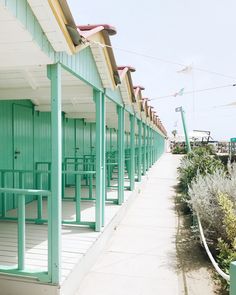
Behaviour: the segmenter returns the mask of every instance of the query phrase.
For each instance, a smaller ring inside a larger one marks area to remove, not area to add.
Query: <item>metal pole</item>
[[[185,117],[185,113],[182,107],[180,107],[176,109],[177,112],[181,112],[181,115],[183,127],[184,131],[186,144],[187,148],[187,152],[190,152],[191,151],[191,147],[189,139],[187,130]]]

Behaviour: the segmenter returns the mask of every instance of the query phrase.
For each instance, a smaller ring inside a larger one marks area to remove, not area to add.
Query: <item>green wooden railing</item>
[[[52,220],[51,215],[51,192],[46,190],[19,189],[13,188],[0,188],[0,193],[5,195],[5,199],[9,194],[13,194],[18,198],[17,221],[18,224],[17,229],[18,234],[17,235],[17,248],[18,258],[17,267],[13,267],[5,266],[0,265],[0,273],[5,273],[17,275],[22,275],[36,278],[41,281],[46,282],[51,282],[51,252],[53,247],[52,242],[50,229]],[[25,215],[25,196],[43,196],[48,198],[48,272],[42,271],[33,271],[27,268],[25,264],[26,237],[25,230],[25,224],[26,220]]]
[[[75,176],[75,196],[66,197],[63,199],[75,201],[76,211],[76,217],[75,221],[66,220],[62,220],[62,224],[85,225],[89,226],[94,228],[96,222],[82,221],[81,218],[81,200],[91,200],[88,198],[81,198],[81,177],[85,175],[89,175],[91,176],[95,175],[95,171],[63,171],[62,174],[65,175],[71,175]],[[19,180],[19,188],[14,188],[14,190],[21,189],[24,187],[24,181],[25,177],[24,176],[28,174],[37,175],[37,184],[39,188],[43,188],[43,175],[49,175],[52,173],[49,171],[41,171],[19,170],[0,170],[0,173],[2,181],[1,185],[3,188],[1,189],[8,189],[4,187],[6,184],[6,175],[10,174],[14,177],[18,176]],[[37,199],[37,217],[33,218],[24,218],[28,222],[33,222],[39,224],[48,222],[48,219],[42,217],[43,199],[43,195],[40,193],[39,195],[35,194],[34,195]],[[6,199],[6,192],[1,191],[2,201],[2,209],[3,207],[2,214],[0,220],[17,220],[17,217],[11,217],[7,216]],[[49,190],[44,190],[40,189],[35,191],[50,191],[50,187]],[[44,162],[43,164],[49,167],[49,163]],[[13,193],[13,198],[16,195]]]

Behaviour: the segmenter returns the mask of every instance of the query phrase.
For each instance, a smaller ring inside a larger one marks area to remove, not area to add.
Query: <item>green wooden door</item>
[[[91,150],[90,154],[93,155],[95,155],[96,151],[96,124],[94,123],[90,123],[90,144]]]
[[[76,157],[83,157],[84,151],[84,123],[82,119],[77,119],[76,122]]]
[[[13,159],[12,155],[13,151],[13,144],[12,115],[12,104],[7,101],[0,101],[0,139],[1,137],[0,144],[0,169],[13,169]],[[1,175],[1,187],[13,187],[13,182],[12,175],[8,174],[6,175],[5,176],[3,181],[3,175]],[[8,195],[7,200],[7,210],[12,209],[13,207],[13,197]],[[0,213],[2,209],[2,196],[0,199]]]
[[[85,122],[84,125],[84,155],[90,155],[91,150],[90,141],[90,127],[89,123]]]
[[[13,104],[13,156],[14,170],[28,170],[32,171],[34,168],[34,157],[33,153],[34,149],[33,142],[33,128],[34,130],[33,121],[33,111],[32,107],[18,104]],[[22,186],[19,174],[15,172],[14,181],[14,187],[34,188],[33,173],[24,173],[23,176]],[[30,201],[34,198],[30,197],[27,197],[27,201]]]
[[[76,149],[75,140],[75,120],[73,119],[65,119],[64,124],[64,137],[65,135],[64,142],[64,150],[65,156],[66,170],[69,171],[73,171],[76,169],[75,162]],[[66,185],[70,186],[75,184],[75,176],[73,175],[67,175],[66,178]]]

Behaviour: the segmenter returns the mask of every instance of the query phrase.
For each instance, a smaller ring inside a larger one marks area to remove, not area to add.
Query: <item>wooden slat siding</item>
[[[45,34],[44,34],[42,29],[36,17],[35,16],[26,0],[16,1],[18,0],[7,0],[3,1],[0,1],[0,4],[3,4],[21,23],[27,31],[31,34],[34,41],[38,44],[42,51],[50,57],[52,58],[52,64],[53,62],[55,57],[55,53]]]
[[[98,72],[90,47],[86,47],[86,48],[77,53],[77,54],[70,56],[63,52],[59,53],[56,54],[55,62],[58,61],[65,67],[69,70],[73,72],[84,81],[98,89],[98,90],[103,91],[103,87],[102,84],[101,79]]]
[[[106,89],[106,97],[108,98],[117,104],[122,106],[123,104],[122,95],[121,97],[120,89],[116,88],[118,89],[113,90],[109,89]]]

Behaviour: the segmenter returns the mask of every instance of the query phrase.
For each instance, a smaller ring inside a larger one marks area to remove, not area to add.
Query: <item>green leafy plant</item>
[[[177,146],[172,149],[172,154],[186,154],[187,152],[186,148],[181,146]]]
[[[229,274],[230,263],[236,260],[236,220],[235,207],[233,201],[229,199],[229,197],[225,194],[220,193],[218,198],[219,202],[219,205],[223,213],[223,218],[222,222],[225,229],[226,235],[226,240],[224,240],[220,237],[218,240],[217,248],[218,252],[217,259],[218,263],[221,268],[225,273]],[[229,285],[229,284],[222,280],[221,279],[224,289],[228,289]]]
[[[188,154],[182,159],[181,164],[178,170],[180,185],[184,194],[186,195],[191,184],[191,182],[195,180],[198,175],[205,175],[214,173],[217,169],[224,169],[223,163],[213,156],[209,154],[209,151],[202,147],[194,150]]]

